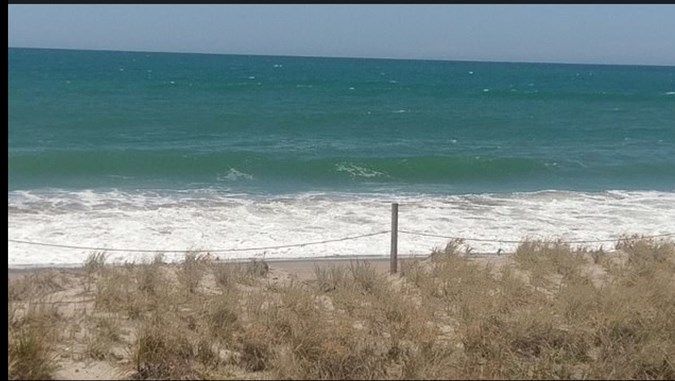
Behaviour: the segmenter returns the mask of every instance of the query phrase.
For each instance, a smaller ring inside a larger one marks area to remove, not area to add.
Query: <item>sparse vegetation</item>
[[[185,255],[184,260],[180,265],[180,270],[178,273],[178,279],[184,287],[189,293],[195,293],[202,277],[206,266],[210,260],[208,256],[195,252],[190,252]]]
[[[85,261],[83,265],[83,269],[84,269],[86,273],[91,274],[98,272],[104,267],[107,256],[105,252],[92,252]]]
[[[71,283],[66,275],[50,269],[28,274],[15,282],[11,282],[8,286],[8,299],[11,301],[22,301],[39,299],[52,293],[64,290]]]
[[[55,334],[59,320],[58,313],[53,305],[28,303],[20,309],[10,305],[8,311],[8,379],[38,380],[52,379],[57,366],[56,356],[54,352]]]
[[[119,365],[134,379],[288,378],[293,379],[423,379],[435,378],[504,379],[675,379],[675,259],[674,242],[629,236],[620,239],[614,252],[571,247],[560,242],[524,241],[512,255],[486,261],[469,254],[461,241],[452,241],[426,258],[402,262],[400,276],[390,276],[364,261],[316,266],[313,280],[272,282],[272,270],[266,262],[220,263],[198,253],[188,253],[180,265],[164,264],[160,257],[149,263],[105,266],[105,255],[97,252],[90,257],[81,276],[92,279],[90,295],[96,298],[85,320],[84,357],[107,361],[127,356]],[[37,281],[27,276],[9,285],[9,378],[52,378],[57,365],[54,354],[60,337],[56,330],[62,319],[54,305],[42,304],[46,296],[61,292],[70,284],[47,272]]]

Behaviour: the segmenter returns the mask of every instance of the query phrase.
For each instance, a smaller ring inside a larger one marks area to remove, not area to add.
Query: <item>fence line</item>
[[[328,243],[352,240],[389,233],[390,231],[389,230],[354,236],[349,236],[337,239],[308,242],[303,243],[260,247],[241,248],[221,249],[199,249],[200,252],[208,252],[212,253],[225,252],[254,251],[296,247],[301,247]],[[111,252],[137,252],[160,253],[184,253],[192,250],[156,250],[132,249],[106,248],[79,246],[69,245],[53,244],[31,241],[8,239],[9,242],[42,246],[88,250]]]
[[[481,242],[504,243],[520,243],[525,240],[500,240],[482,239],[440,235],[418,232],[414,232],[402,230],[397,231],[403,234],[423,236],[457,240]],[[555,242],[559,242],[564,244],[579,243],[595,243],[614,242],[631,239],[631,237],[622,238],[618,236],[618,238],[602,240],[593,240],[559,241],[555,240]],[[645,238],[645,239],[662,237],[675,236],[675,233],[668,233],[664,234],[647,236],[640,236],[640,238]]]
[[[198,251],[215,253],[222,252],[254,251],[307,246],[351,240],[390,233],[390,230],[371,233],[355,236],[351,236],[335,239],[294,244],[260,247],[221,249],[198,249]],[[189,252],[192,250],[156,250],[112,248],[93,247],[69,245],[55,244],[32,241],[8,239],[8,242],[41,246],[88,250],[111,252],[137,252],[160,253],[182,253]],[[410,235],[478,242],[505,243],[521,243],[525,240],[500,240],[458,237],[403,230],[398,230],[398,233]],[[632,239],[629,237],[623,238],[619,237],[614,239],[596,240],[556,241],[564,244],[581,243],[595,243],[616,242],[622,240]],[[675,236],[675,232],[657,235],[645,236],[639,236],[646,239]],[[374,254],[350,254],[357,255],[367,256],[374,255],[387,255],[380,253]]]

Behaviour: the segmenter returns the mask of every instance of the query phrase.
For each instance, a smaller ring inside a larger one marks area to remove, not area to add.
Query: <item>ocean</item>
[[[94,248],[108,248],[110,261],[139,261],[153,257],[152,251],[164,251],[167,260],[181,259],[185,250],[210,250],[223,259],[267,258],[274,259],[388,255],[391,202],[399,202],[399,254],[424,254],[447,243],[449,237],[461,237],[474,252],[512,251],[523,238],[591,241],[586,246],[611,248],[613,240],[624,234],[658,235],[675,233],[675,67],[473,62],[159,53],[8,48],[8,267],[82,264]],[[355,239],[341,238],[373,234]],[[332,241],[301,246],[290,245]]]

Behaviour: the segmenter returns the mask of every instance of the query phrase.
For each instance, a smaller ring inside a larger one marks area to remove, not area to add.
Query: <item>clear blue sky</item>
[[[675,5],[480,5],[432,5],[226,5],[8,5],[8,47],[26,47],[181,52],[350,57],[412,58],[461,60],[585,63],[675,65]]]

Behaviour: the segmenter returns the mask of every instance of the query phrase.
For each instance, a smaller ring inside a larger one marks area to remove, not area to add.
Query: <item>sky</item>
[[[675,66],[675,4],[648,5],[626,4],[621,5],[489,4],[430,4],[422,5],[390,4],[370,5],[348,4],[241,5],[231,4],[171,5],[149,4],[8,5],[8,46],[50,48],[235,54],[459,60],[489,61],[664,65]]]

